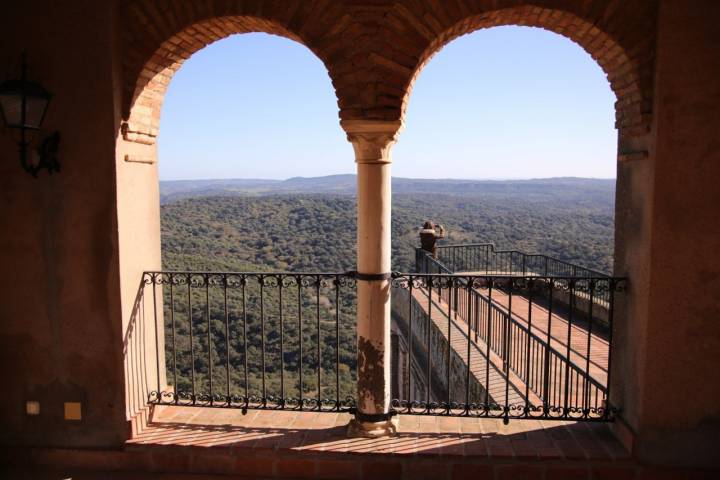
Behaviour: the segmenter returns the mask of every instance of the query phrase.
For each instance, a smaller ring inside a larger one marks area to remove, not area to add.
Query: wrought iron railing
[[[530,275],[566,277],[610,277],[607,274],[542,254],[529,254],[516,250],[496,250],[494,244],[488,243],[481,244],[460,244],[442,245],[437,247],[437,258],[451,273],[470,272],[481,272],[487,274],[514,275]],[[423,251],[419,248],[416,258],[422,257]]]
[[[354,410],[356,385],[355,282],[352,273],[282,273],[278,272],[230,273],[196,272],[146,272],[143,276],[143,295],[152,302],[156,323],[164,326],[164,334],[155,339],[158,350],[165,352],[165,366],[158,364],[157,386],[149,395],[149,403],[216,407],[334,411]]]
[[[406,337],[411,344],[419,336],[412,330],[420,324],[423,331],[415,348],[420,348],[426,361],[425,394],[418,395],[411,384],[413,376],[400,390],[402,396],[392,401],[396,412],[441,415],[471,415],[504,418],[547,418],[585,420],[611,420],[615,409],[608,405],[612,334],[612,322],[616,292],[622,289],[623,279],[603,275],[573,276],[530,274],[488,274],[470,275],[454,274],[440,261],[423,252],[418,257],[419,274],[395,274],[393,295],[402,297],[407,307],[394,300],[395,317],[405,321]],[[608,307],[608,317],[600,323],[593,312],[596,297],[603,297]],[[444,379],[444,398],[433,398],[431,385]],[[443,344],[445,358],[438,357],[438,345],[432,345],[433,339]],[[459,378],[457,367],[460,362],[465,370],[464,378]],[[433,359],[442,366],[442,373],[432,366]],[[458,393],[458,382],[465,390]],[[408,358],[406,369],[413,368]],[[453,364],[452,357],[461,359]]]
[[[588,420],[611,420],[615,410],[608,404],[614,298],[624,279],[595,275],[546,275],[536,272],[454,274],[442,261],[422,252],[417,256],[419,273],[393,273],[393,317],[401,323],[408,355],[402,362],[405,381],[398,382],[391,409],[393,413],[498,417]],[[148,306],[156,326],[154,342],[157,354],[157,379],[148,379],[150,404],[203,406],[248,409],[291,409],[330,412],[355,412],[357,376],[355,273],[217,272],[145,272],[138,302]],[[600,322],[593,313],[596,297],[607,298],[609,316]],[[144,356],[145,347],[138,347],[137,355]]]
[[[494,244],[476,244],[442,245],[437,247],[436,257],[432,257],[428,252],[420,248],[416,248],[416,271],[431,273],[456,273],[519,276],[559,277],[572,278],[612,278],[607,274],[542,254],[529,254],[516,250],[496,250]],[[595,314],[599,315],[602,308],[607,309],[609,300],[607,292],[599,292],[592,298],[597,307]],[[577,298],[589,298],[581,292],[577,292]],[[605,317],[608,312],[603,312]]]

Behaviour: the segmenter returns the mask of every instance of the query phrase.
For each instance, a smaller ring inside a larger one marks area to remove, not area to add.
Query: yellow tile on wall
[[[81,402],[64,402],[64,416],[65,420],[73,420],[78,421],[82,419],[81,410]]]
[[[26,404],[26,414],[29,415],[39,415],[40,413],[40,403],[37,401],[27,401]]]

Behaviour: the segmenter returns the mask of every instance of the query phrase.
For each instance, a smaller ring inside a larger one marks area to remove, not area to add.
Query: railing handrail
[[[513,318],[513,314],[508,309],[493,302],[487,297],[472,289],[472,294],[477,296],[484,300],[488,306],[502,315],[507,317],[513,327],[519,329],[535,342],[548,350],[552,354],[562,359],[565,357],[561,352],[556,349],[544,339],[533,333],[524,325]],[[596,386],[600,391],[606,392],[606,386],[601,384],[591,376],[588,376],[588,380]],[[571,368],[583,376],[585,372],[568,359],[565,359]]]
[[[620,281],[626,280],[626,277],[587,276],[572,276],[550,275],[517,275],[501,274],[455,273],[445,273],[405,272],[393,271],[391,277],[396,278],[409,275],[416,276],[443,278],[458,278],[463,279],[467,278],[484,279],[502,279],[506,280],[515,279],[542,280],[546,279],[574,281],[582,280],[584,281],[599,280],[605,281],[610,280]]]
[[[316,276],[320,275],[327,276],[342,276],[355,277],[357,272],[353,271],[335,272],[300,271],[294,272],[296,271],[195,271],[173,270],[154,270],[150,271],[144,271],[143,275],[163,274],[184,275],[248,275],[257,276],[261,275],[268,276],[272,275],[276,276],[283,275],[291,275]]]
[[[528,328],[512,318],[512,314],[504,308],[494,303],[489,302],[487,298],[473,289],[472,294],[480,297],[495,311],[508,318],[512,326],[519,329],[535,342],[547,349],[550,354],[554,355],[562,360],[568,361],[569,367],[585,378],[599,390],[607,394],[607,386],[603,385],[593,377],[591,375],[586,377],[584,371],[576,365],[565,358],[564,354],[548,344],[545,340],[534,333],[530,332]],[[525,382],[529,379],[523,379],[521,375],[509,362],[509,366],[518,377]],[[468,338],[467,333],[461,328],[460,333],[466,338]],[[447,314],[441,309],[441,313],[447,317]],[[505,377],[504,372],[500,372],[501,376]],[[502,357],[499,352],[495,352],[498,356]],[[449,320],[457,325],[454,320],[450,319]],[[427,276],[425,273],[421,276]],[[405,275],[413,275],[411,274],[402,274]]]
[[[490,249],[493,254],[518,254],[526,257],[542,258],[556,262],[560,264],[578,269],[581,269],[594,275],[610,278],[612,275],[605,273],[580,265],[572,263],[547,255],[539,253],[526,253],[526,252],[514,249],[497,250],[494,243],[466,243],[464,244],[448,244],[438,245],[437,249],[463,248],[482,247],[486,247]],[[421,247],[416,247],[416,250],[421,249]]]
[[[341,365],[349,365],[341,362],[341,320],[343,304],[355,289],[357,275],[353,272],[209,271],[150,270],[143,272],[139,300],[149,311],[155,324],[157,376],[153,390],[147,392],[149,404],[160,404],[255,409],[278,409],[311,410],[324,412],[355,411],[355,397],[341,393]],[[163,381],[162,362],[168,375],[172,366],[172,382]],[[161,346],[171,355],[161,362]],[[296,356],[294,362],[287,356],[288,352]],[[310,351],[311,360],[304,359]],[[161,343],[159,335],[166,337]]]
[[[499,280],[511,280],[524,279],[533,280],[564,281],[573,282],[578,280],[591,282],[596,281],[608,282],[609,289],[613,289],[618,283],[626,281],[625,277],[614,277],[603,274],[592,276],[529,275],[520,276],[509,274],[485,274],[455,273],[440,260],[421,248],[416,251],[424,253],[425,271],[429,262],[435,265],[439,270],[447,273],[429,273],[425,272],[409,273],[399,273],[392,275],[396,277],[409,276],[409,277],[418,276],[429,278],[457,278],[465,289],[469,290],[474,297],[478,297],[492,311],[496,312],[506,319],[511,327],[518,329],[528,336],[528,341],[532,340],[536,344],[547,350],[549,354],[554,356],[567,363],[568,367],[585,378],[590,383],[606,395],[609,387],[603,384],[576,365],[564,354],[555,349],[548,341],[536,335],[515,319],[512,312],[498,305],[489,298],[469,286],[467,282],[474,279]],[[527,382],[531,379],[525,378],[508,363],[508,367],[512,369],[523,381]],[[491,347],[496,354],[503,358],[503,353]],[[477,244],[475,245],[493,247],[493,244]],[[591,270],[586,271],[593,273],[599,273]],[[482,338],[484,332],[479,332]],[[471,319],[465,319],[469,323]]]
[[[480,298],[494,311],[507,318],[513,327],[519,329],[538,344],[560,359],[565,359],[568,363],[571,369],[584,376],[585,372],[572,362],[565,358],[564,354],[556,349],[545,340],[529,330],[526,326],[517,321],[513,316],[512,312],[490,300],[487,296],[481,294],[473,288],[469,288],[466,282],[462,287],[470,290],[472,295]],[[446,274],[410,273],[403,273],[397,272],[393,274],[393,278],[409,277],[436,278],[456,278],[462,282],[475,278],[501,278],[505,279],[516,278],[508,275],[480,275]],[[603,392],[607,392],[607,386],[600,383],[593,376],[588,376],[588,381]],[[502,354],[493,349],[497,355],[502,358]],[[544,277],[529,277],[529,279],[536,279]],[[575,279],[578,277],[564,277],[568,279]],[[551,277],[555,279],[563,279],[560,277]],[[461,332],[466,336],[465,332]]]
[[[551,323],[537,325],[514,308],[513,296],[528,296],[528,310],[548,292],[549,305],[548,316],[553,314],[553,295],[557,282],[570,291],[571,299],[587,286],[591,300],[595,290],[609,291],[612,305],[613,292],[619,289],[620,278],[522,275],[450,273],[442,263],[429,255],[425,257],[418,255],[418,272],[393,272],[393,288],[409,290],[407,321],[409,333],[413,333],[413,317],[422,316],[416,330],[425,336],[417,341],[428,350],[439,350],[442,357],[425,365],[428,385],[431,378],[431,370],[438,361],[445,372],[446,398],[412,390],[412,380],[407,381],[399,398],[393,400],[393,408],[399,413],[439,415],[476,415],[502,418],[504,422],[512,418],[544,418],[611,421],[617,409],[610,404],[610,339],[591,354],[592,313],[587,328],[571,340],[569,331],[574,330],[573,313],[561,325],[562,334],[557,335]],[[462,382],[455,366],[451,372],[451,348],[465,365],[465,399],[458,401],[457,382]],[[440,332],[447,343],[443,345],[423,322]],[[472,360],[473,355],[484,356],[485,367]],[[592,359],[596,355],[603,355],[603,348],[608,348],[606,360]],[[415,313],[414,307],[427,302],[427,308],[421,306],[422,313]],[[536,286],[541,286],[539,300],[535,296]],[[490,294],[483,288],[489,288],[500,295]],[[471,354],[472,344],[479,348]],[[576,341],[579,337],[582,347],[577,347]],[[410,362],[411,350],[404,362]],[[480,391],[474,384],[479,381]],[[592,311],[592,301],[587,308]],[[612,307],[609,316],[612,323]]]

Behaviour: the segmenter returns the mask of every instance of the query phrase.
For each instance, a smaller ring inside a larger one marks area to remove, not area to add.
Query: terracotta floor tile
[[[370,454],[382,456],[408,456],[457,458],[462,457],[538,459],[577,459],[612,460],[618,458],[628,458],[628,454],[605,425],[594,425],[560,421],[516,420],[505,426],[500,419],[442,417],[401,415],[398,419],[398,436],[373,439],[345,437],[350,414],[333,412],[250,411],[246,416],[235,410],[181,407],[164,407],[155,411],[153,419],[144,431],[128,442],[128,447],[138,448],[151,445],[184,446],[202,448],[228,448],[238,452],[251,450],[263,454],[280,450],[302,452],[311,451],[341,454]]]
[[[477,418],[461,418],[459,422],[460,426],[460,432],[466,434],[479,434],[483,433],[482,425],[481,424],[481,420]]]
[[[393,454],[406,456],[415,454],[417,450],[417,439],[416,435],[412,435],[402,435],[397,438],[393,445]]]
[[[464,445],[465,455],[469,457],[485,457],[488,455],[488,451],[487,446],[485,441],[482,437],[478,436],[467,436]]]
[[[441,436],[440,438],[436,438],[424,444],[423,447],[418,449],[416,453],[423,455],[435,455],[452,457],[463,456],[465,455],[465,448],[463,444],[465,441],[462,437],[456,436],[449,437]]]
[[[283,433],[280,437],[277,442],[277,449],[293,449],[298,448],[302,446],[304,442],[308,432],[307,430],[297,429],[288,429],[283,431]]]
[[[460,434],[460,424],[463,419],[459,419],[452,417],[439,417],[436,424],[437,426],[437,431],[444,433],[451,433]]]
[[[318,418],[323,413],[315,412],[298,412],[298,414],[289,427],[296,428],[301,428],[308,429],[317,428],[317,424]]]
[[[250,446],[250,448],[261,450],[275,450],[278,446],[280,439],[285,432],[283,431],[274,431],[270,430],[263,433],[257,436]]]

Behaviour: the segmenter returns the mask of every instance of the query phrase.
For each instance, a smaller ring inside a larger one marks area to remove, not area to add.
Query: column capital
[[[390,150],[403,126],[402,120],[392,121],[368,120],[342,120],[340,124],[347,134],[347,138],[353,145],[354,150],[357,163],[391,163]]]

